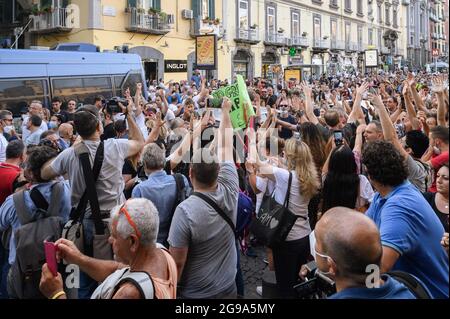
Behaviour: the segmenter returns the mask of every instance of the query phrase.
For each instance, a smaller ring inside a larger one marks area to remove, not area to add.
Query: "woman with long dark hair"
[[[365,211],[372,199],[374,194],[372,187],[366,177],[362,175],[358,175],[356,162],[353,152],[347,145],[335,146],[333,141],[334,148],[330,154],[324,166],[322,175],[324,180],[322,190],[322,200],[321,211],[325,212],[333,207],[342,206],[361,211]]]

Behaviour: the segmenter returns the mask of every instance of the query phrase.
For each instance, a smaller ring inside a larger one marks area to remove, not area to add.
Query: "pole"
[[[435,73],[439,72],[437,70],[437,56],[435,56]]]

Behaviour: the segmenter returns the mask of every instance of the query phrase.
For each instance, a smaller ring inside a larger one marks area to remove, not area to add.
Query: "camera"
[[[339,146],[343,144],[343,134],[341,130],[337,130],[333,132],[334,139],[336,147],[337,146]]]
[[[120,108],[119,103],[126,107],[128,106],[128,100],[124,98],[118,97],[114,97],[106,101],[105,105],[107,112],[111,114],[114,113],[121,113],[122,111],[121,106]]]
[[[303,283],[298,284],[293,287],[297,294],[297,298],[302,299],[322,299],[335,293],[336,291],[335,282],[317,270],[317,265],[314,261],[307,263],[306,267],[309,273]]]

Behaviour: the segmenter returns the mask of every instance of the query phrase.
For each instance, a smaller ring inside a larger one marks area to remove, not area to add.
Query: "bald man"
[[[62,123],[59,128],[58,131],[60,138],[60,145],[62,149],[63,150],[70,147],[73,142],[73,127],[71,124],[67,123]]]
[[[379,232],[374,222],[368,217],[356,211],[342,207],[336,207],[327,211],[317,224],[315,230],[316,244],[314,249],[318,270],[335,281],[337,293],[328,298],[333,299],[415,299],[413,293],[405,286],[395,279],[385,274],[378,276],[376,270],[380,269],[382,253],[383,251]]]
[[[30,104],[28,110],[28,115],[27,115],[23,117],[22,128],[22,140],[25,141],[31,133],[29,129],[27,127],[27,123],[30,116],[36,115],[42,118],[43,118],[43,106],[41,102],[37,100],[33,100]],[[47,122],[43,120],[42,120],[41,124],[39,128],[42,132],[47,131],[48,129]]]

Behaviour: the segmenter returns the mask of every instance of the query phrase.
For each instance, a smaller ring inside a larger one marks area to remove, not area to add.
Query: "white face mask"
[[[114,117],[114,121],[116,121],[124,119],[124,115],[121,113],[117,113],[119,114],[115,114]]]
[[[433,149],[434,153],[438,155],[439,154],[441,154],[441,151],[438,147],[434,146]]]
[[[5,126],[3,129],[4,133],[5,133],[9,134],[13,129],[14,131],[14,127],[11,125],[7,125],[9,126]]]

